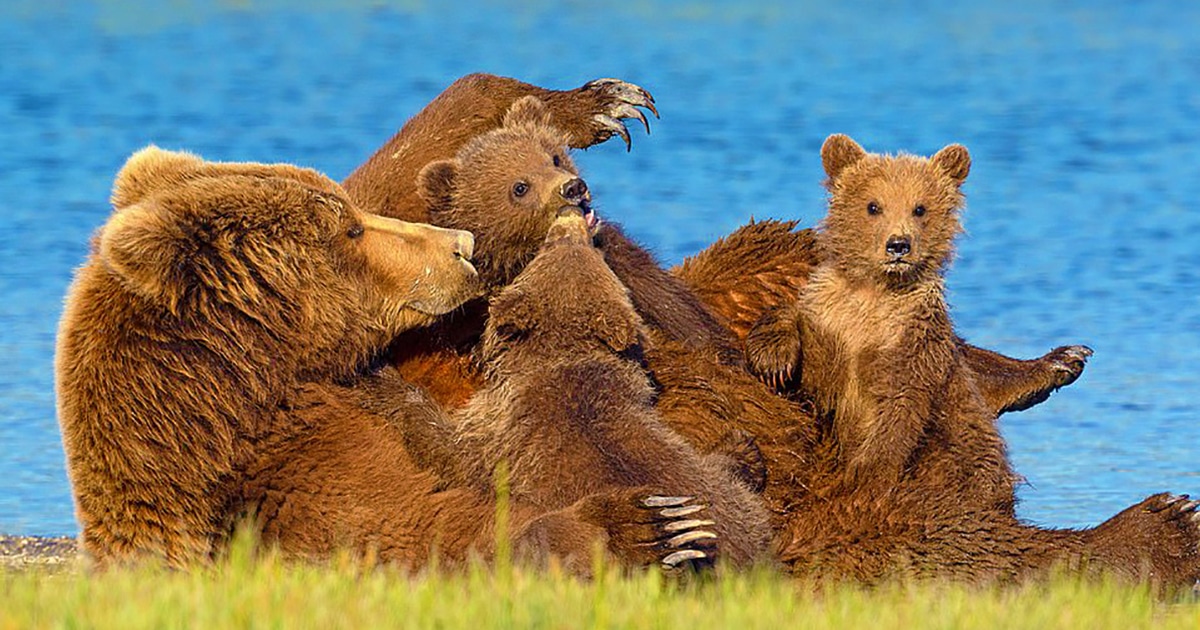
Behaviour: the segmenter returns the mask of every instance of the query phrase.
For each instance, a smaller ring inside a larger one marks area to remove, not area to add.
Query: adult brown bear
[[[258,506],[259,522],[269,538],[295,554],[328,553],[336,544],[379,553],[379,558],[419,566],[434,549],[451,559],[490,547],[495,504],[490,494],[464,490],[441,492],[435,479],[412,464],[388,417],[369,410],[371,387],[344,388],[335,382],[351,378],[399,332],[425,324],[479,292],[469,233],[401,222],[364,213],[350,202],[341,187],[316,172],[287,165],[209,163],[191,155],[150,148],[134,155],[118,175],[113,195],[116,210],[94,240],[93,251],[69,290],[55,357],[58,410],[84,550],[100,565],[151,558],[176,566],[205,561],[221,551],[238,514]],[[518,547],[531,554],[590,552],[599,543],[634,550],[621,536],[653,541],[667,536],[670,519],[650,520],[636,490],[591,497],[553,513],[520,504],[513,506],[513,530]],[[441,410],[419,398],[395,399],[389,387],[385,412],[428,416]]]

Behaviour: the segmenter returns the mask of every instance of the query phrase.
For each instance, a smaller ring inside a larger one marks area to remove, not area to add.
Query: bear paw
[[[1188,587],[1200,577],[1200,501],[1190,499],[1188,495],[1160,493],[1151,496],[1118,514],[1096,528],[1094,538],[1086,551],[1092,557],[1137,579],[1146,579],[1172,587]]]
[[[1047,363],[1053,372],[1053,385],[1055,389],[1069,385],[1079,378],[1085,367],[1088,359],[1093,353],[1092,349],[1083,345],[1058,347],[1043,356],[1041,360]]]
[[[768,311],[754,326],[748,333],[745,343],[745,353],[748,366],[753,373],[766,383],[778,390],[783,391],[792,382],[793,370],[799,363],[802,343],[799,328],[795,321]]]
[[[598,113],[593,114],[591,121],[594,127],[594,144],[602,143],[615,135],[621,137],[627,145],[627,151],[631,150],[631,140],[624,119],[635,119],[640,120],[649,134],[650,128],[647,118],[638,108],[648,109],[657,118],[659,117],[652,94],[640,86],[613,78],[600,78],[589,82],[580,88],[579,92],[594,99]]]
[[[683,569],[700,570],[712,567],[717,559],[717,534],[709,529],[715,522],[704,517],[708,506],[697,503],[693,497],[657,494],[644,488],[625,488],[615,492],[593,495],[583,499],[579,505],[583,519],[603,527],[608,533],[608,548],[617,557],[630,564],[643,566],[655,564],[670,570]]]

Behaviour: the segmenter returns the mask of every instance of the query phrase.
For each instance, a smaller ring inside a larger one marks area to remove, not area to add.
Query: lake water
[[[649,138],[635,129],[633,153],[613,142],[578,156],[604,217],[620,221],[666,263],[675,263],[753,216],[815,220],[823,214],[819,146],[830,132],[848,132],[870,150],[929,153],[957,141],[973,152],[964,236],[949,283],[957,328],[972,342],[1013,355],[1034,356],[1063,343],[1087,343],[1097,351],[1082,379],[1036,409],[1001,420],[1017,469],[1027,478],[1019,513],[1037,523],[1060,526],[1093,525],[1152,491],[1200,492],[1200,89],[1200,3],[1007,1],[820,3],[641,1],[597,3],[532,0],[434,2],[175,2],[7,2],[0,6],[0,533],[65,534],[77,532],[54,411],[52,355],[62,296],[95,228],[107,218],[110,180],[129,153],[149,143],[191,150],[214,160],[296,161],[341,179],[456,76],[482,70],[564,89],[604,75],[625,78],[651,89],[663,114]]]

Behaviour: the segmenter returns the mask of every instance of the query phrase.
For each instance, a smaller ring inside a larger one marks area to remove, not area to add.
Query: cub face
[[[454,159],[436,161],[427,165],[418,175],[418,191],[429,208],[432,222],[438,225],[472,232],[476,240],[476,263],[482,278],[489,287],[501,286],[511,281],[536,254],[560,208],[572,205],[581,209],[589,226],[596,226],[595,214],[590,209],[591,194],[569,155],[566,135],[551,125],[549,111],[537,97],[530,96],[517,101],[506,114],[502,127],[477,137],[465,146]]]
[[[821,151],[830,197],[828,214],[822,225],[824,252],[843,273],[861,279],[878,281],[887,286],[905,286],[939,275],[952,258],[954,237],[961,231],[959,216],[964,200],[960,189],[970,169],[970,155],[962,145],[948,145],[929,159],[910,155],[891,156],[868,153],[848,136],[837,134],[826,139]]]

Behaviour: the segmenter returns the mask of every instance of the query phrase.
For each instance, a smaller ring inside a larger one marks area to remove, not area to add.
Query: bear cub
[[[830,419],[848,484],[886,490],[911,477],[962,490],[961,497],[1011,511],[1016,476],[1009,468],[1003,442],[955,336],[945,299],[944,273],[952,257],[954,237],[961,231],[959,216],[964,200],[960,189],[970,169],[969,151],[959,145],[949,145],[930,158],[868,154],[848,136],[832,135],[821,149],[830,194],[829,211],[816,237],[822,260],[796,301],[764,315],[746,337],[747,359],[754,372],[776,382],[797,378],[801,391],[812,398],[823,417]]]
[[[511,284],[493,298],[479,353],[485,365],[487,384],[459,414],[455,442],[468,454],[477,478],[488,478],[496,465],[507,462],[513,497],[549,509],[560,509],[588,495],[623,487],[648,487],[671,496],[663,500],[664,516],[686,511],[696,516],[673,525],[678,533],[667,546],[694,544],[687,557],[709,562],[717,552],[727,562],[743,566],[761,558],[772,536],[766,511],[759,499],[730,473],[730,463],[722,456],[702,456],[662,423],[654,408],[654,392],[640,361],[643,327],[626,290],[590,241],[589,223],[578,207],[564,207],[553,224],[540,251]],[[698,504],[683,504],[690,497]]]

